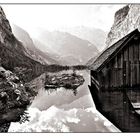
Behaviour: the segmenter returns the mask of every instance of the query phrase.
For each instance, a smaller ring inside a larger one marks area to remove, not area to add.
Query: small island
[[[75,73],[59,73],[61,74],[53,75],[46,74],[45,87],[46,90],[53,89],[61,88],[62,87],[69,90],[76,90],[79,86],[83,85],[84,81],[85,81],[83,77],[84,76],[79,75]]]

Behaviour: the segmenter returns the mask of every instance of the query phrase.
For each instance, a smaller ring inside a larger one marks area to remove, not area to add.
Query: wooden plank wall
[[[134,112],[133,108],[130,103],[129,105],[129,100],[133,103],[139,103],[140,101],[140,89],[134,88],[136,87],[140,87],[140,40],[133,40],[109,62],[109,64],[102,69],[97,75],[100,86],[107,89],[106,91],[101,90],[97,95],[102,106],[101,107],[102,111],[101,113],[106,115],[107,118],[112,122],[118,126],[125,132],[139,132],[140,130],[140,118]],[[119,89],[119,88],[124,89],[121,91],[115,91]],[[114,91],[109,90],[112,88],[113,89],[114,87]],[[93,90],[93,95],[95,94]],[[126,88],[123,87],[128,87]],[[129,98],[126,97],[128,96]]]
[[[140,40],[134,40],[134,39],[123,49],[109,62],[108,66],[107,66],[104,68],[103,69],[98,76],[100,80],[99,81],[101,86],[106,88],[110,88],[115,87],[113,88],[124,87],[124,86],[127,87],[140,86]],[[102,80],[103,79],[105,80]]]

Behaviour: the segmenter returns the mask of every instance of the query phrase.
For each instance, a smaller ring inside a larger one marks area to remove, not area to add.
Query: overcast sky
[[[108,32],[109,31],[114,20],[114,13],[119,9],[125,5],[114,5],[116,4],[110,5],[105,5],[101,4],[99,5],[2,5],[2,6],[9,21],[21,27],[27,31],[33,36],[36,36],[37,32],[36,31],[37,28],[42,28],[46,29],[51,30],[63,27],[64,27],[82,26],[80,25],[86,26],[99,28],[103,30]]]

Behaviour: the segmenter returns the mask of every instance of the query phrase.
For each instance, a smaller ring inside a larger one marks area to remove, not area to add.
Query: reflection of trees
[[[58,65],[54,64],[55,65],[50,65],[46,66],[46,71],[51,72],[59,72],[65,70],[75,70],[73,71],[78,70],[86,70],[87,68],[87,66],[83,65],[67,66]]]
[[[77,89],[73,89],[73,94],[76,96],[78,93]]]
[[[29,113],[25,112],[21,115],[21,117],[19,123],[21,124],[27,122],[25,121],[29,121],[30,115],[29,117]]]

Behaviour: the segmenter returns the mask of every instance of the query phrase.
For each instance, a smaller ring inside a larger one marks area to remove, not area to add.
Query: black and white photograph
[[[134,132],[140,132],[140,4],[136,3],[127,3],[113,4],[109,3],[95,4],[73,4],[22,4],[6,4],[2,3],[0,6],[0,133],[111,133]]]

